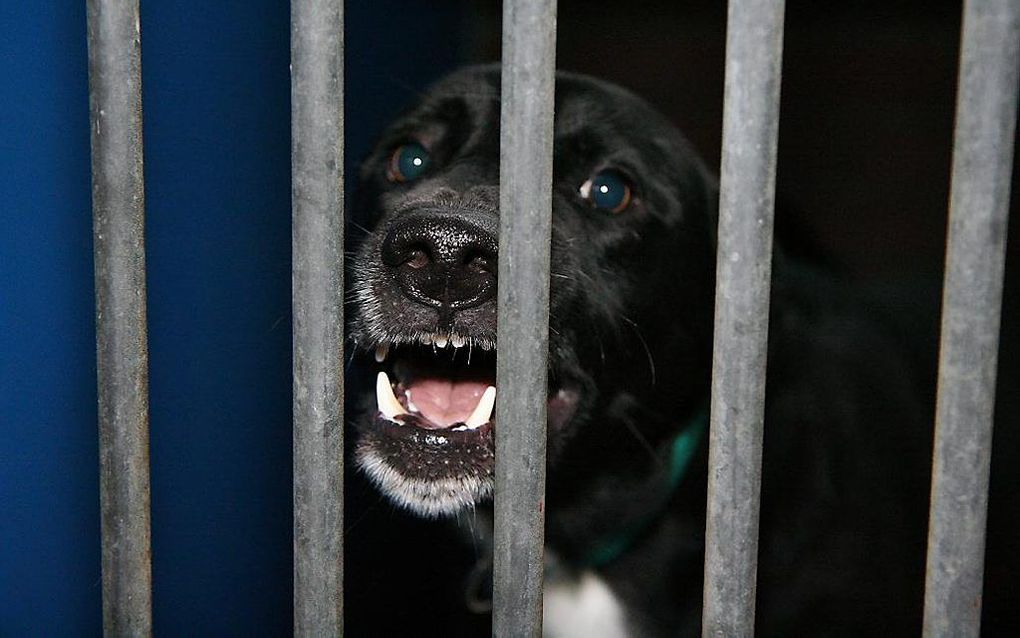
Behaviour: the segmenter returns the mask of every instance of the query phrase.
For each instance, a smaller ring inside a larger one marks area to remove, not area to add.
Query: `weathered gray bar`
[[[502,73],[498,327],[499,356],[497,366],[495,527],[493,636],[540,636],[542,613],[548,338],[556,4],[554,0],[505,0],[503,16],[503,62]]]
[[[784,0],[730,0],[728,11],[715,327],[710,440],[703,627],[703,636],[753,636],[755,604],[758,524],[774,200],[784,9]]]
[[[103,607],[104,634],[108,636],[151,636],[151,578],[148,367],[144,236],[144,204],[139,9],[137,0],[87,0],[87,20],[91,131],[97,345]]]
[[[343,0],[291,0],[292,197],[293,309],[294,579],[294,631],[297,636],[339,636],[343,627],[343,489]]]
[[[950,205],[948,246],[943,301],[941,341],[923,632],[925,636],[979,636],[980,625],[987,500],[1005,248],[1017,103],[1020,32],[1020,3],[1015,0],[967,0],[964,11]]]

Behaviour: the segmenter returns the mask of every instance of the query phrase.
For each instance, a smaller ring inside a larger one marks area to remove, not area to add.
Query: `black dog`
[[[717,183],[683,137],[646,103],[622,89],[580,75],[557,75],[549,378],[549,429],[547,633],[576,635],[696,635],[700,630],[706,478],[706,424],[711,368]],[[778,247],[774,270],[756,625],[762,635],[914,635],[920,627],[933,399],[935,312],[911,320],[908,302],[891,305],[832,285],[828,278],[787,258]],[[390,127],[362,169],[358,210],[371,229],[352,262],[353,342],[377,361],[376,398],[360,423],[355,461],[384,494],[408,510],[428,518],[484,511],[492,493],[494,463],[495,303],[498,230],[499,68],[479,66],[454,74],[434,87],[416,107]],[[473,531],[484,557],[484,525]]]

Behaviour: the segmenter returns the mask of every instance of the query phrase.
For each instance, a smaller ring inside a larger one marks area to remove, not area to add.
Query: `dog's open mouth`
[[[450,338],[437,336],[429,338],[429,345],[392,347],[387,345],[376,347],[376,361],[381,364],[390,363],[388,372],[384,369],[377,374],[376,391],[378,417],[395,424],[446,434],[475,431],[492,422],[496,394],[495,383],[495,351],[468,346],[468,341],[458,336]]]
[[[452,334],[402,339],[396,344],[385,343],[375,346],[376,376],[376,410],[360,423],[361,435],[358,446],[358,463],[380,487],[400,504],[421,514],[431,516],[454,513],[491,496],[495,466],[496,351],[492,343]],[[549,388],[548,423],[550,429],[562,427],[574,415],[580,393],[570,387],[551,383]]]

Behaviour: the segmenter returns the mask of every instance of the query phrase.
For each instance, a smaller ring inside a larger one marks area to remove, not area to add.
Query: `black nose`
[[[478,306],[493,298],[496,292],[497,272],[497,241],[494,234],[471,222],[460,219],[449,214],[413,215],[394,224],[385,237],[382,248],[382,258],[385,265],[391,269],[398,285],[407,297],[426,306],[434,307],[445,313]]]

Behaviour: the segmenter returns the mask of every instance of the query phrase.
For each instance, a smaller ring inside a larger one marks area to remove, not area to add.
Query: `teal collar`
[[[660,515],[688,470],[689,465],[708,426],[708,411],[703,409],[698,412],[673,440],[671,445],[667,481],[667,488],[663,493],[660,503],[656,506],[651,514],[623,531],[599,544],[589,553],[584,562],[588,567],[601,567],[613,561],[630,548],[636,539],[649,528]]]

